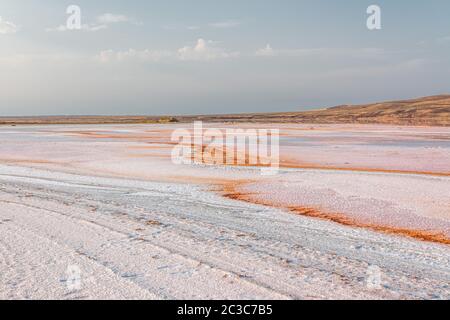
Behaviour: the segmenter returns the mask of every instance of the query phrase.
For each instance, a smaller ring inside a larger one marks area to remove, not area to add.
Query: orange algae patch
[[[352,227],[368,229],[379,232],[390,234],[405,236],[423,241],[450,245],[450,238],[442,232],[436,232],[424,230],[413,230],[373,224],[361,222],[351,218],[341,213],[334,213],[324,212],[318,209],[310,207],[294,206],[287,206],[277,205],[266,200],[256,199],[253,197],[256,193],[240,192],[239,187],[252,182],[253,181],[240,181],[238,182],[231,182],[224,185],[222,187],[223,196],[230,199],[256,204],[278,208],[288,210],[295,214],[334,222],[343,225]]]
[[[365,223],[361,223],[342,214],[334,213],[325,213],[313,208],[303,207],[289,207],[289,210],[294,213],[310,217],[318,218],[335,222],[343,225],[374,230],[380,232],[405,236],[410,237],[424,241],[440,243],[450,245],[450,239],[443,232],[434,232],[422,230],[413,230],[401,228],[397,228],[388,226],[383,226]]]

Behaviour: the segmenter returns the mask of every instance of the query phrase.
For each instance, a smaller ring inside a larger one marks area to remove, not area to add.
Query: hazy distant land
[[[298,112],[254,113],[219,115],[173,116],[53,116],[27,117],[0,117],[0,124],[14,125],[23,124],[116,124],[159,123],[190,122],[200,120],[207,122],[291,123],[354,124],[380,124],[403,125],[444,126],[450,126],[450,95],[439,95],[408,100],[393,101],[361,105],[344,105],[318,110]]]

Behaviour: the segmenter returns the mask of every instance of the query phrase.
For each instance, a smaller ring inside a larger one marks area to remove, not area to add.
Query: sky
[[[446,0],[415,1],[349,0],[229,0],[225,1],[207,0],[131,0],[127,1],[111,0],[1,0],[0,8],[0,116],[57,115],[163,115],[293,111],[441,94],[450,92],[450,2]],[[367,7],[377,5],[381,10],[381,29],[369,30],[367,26]],[[81,29],[72,30],[67,27],[67,7],[75,5],[81,9]]]

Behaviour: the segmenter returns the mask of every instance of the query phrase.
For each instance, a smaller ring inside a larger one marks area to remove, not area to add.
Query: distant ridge
[[[262,118],[271,119],[275,122],[326,123],[346,123],[379,124],[413,125],[440,126],[450,126],[450,95],[439,95],[408,100],[392,101],[371,104],[357,105],[348,105],[332,107],[324,110],[318,110],[302,112],[294,112],[262,115]]]
[[[450,95],[438,95],[408,100],[392,101],[371,104],[359,105],[342,105],[326,109],[298,112],[270,113],[234,115],[209,116],[196,117],[196,119],[206,121],[260,122],[281,123],[293,123],[330,124],[334,123],[341,124],[384,124],[407,125],[442,126],[450,126]]]
[[[210,122],[241,122],[264,123],[293,123],[330,124],[334,123],[341,124],[382,124],[405,125],[434,126],[450,126],[450,95],[438,95],[408,100],[392,101],[360,105],[343,105],[320,110],[297,112],[259,113],[219,115],[161,117],[151,116],[75,116],[19,117],[0,117],[0,125],[35,124],[77,124],[128,123],[167,123],[201,121]]]

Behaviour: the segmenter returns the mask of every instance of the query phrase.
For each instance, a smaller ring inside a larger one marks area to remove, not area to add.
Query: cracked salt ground
[[[341,226],[330,222],[295,216],[278,210],[226,199],[207,191],[205,187],[185,184],[159,183],[58,173],[42,170],[0,165],[0,201],[2,205],[0,231],[0,267],[3,272],[0,279],[0,298],[130,298],[158,299],[163,298],[235,299],[372,298],[450,298],[450,253],[447,246]],[[79,266],[81,273],[81,286],[79,291],[68,291],[66,270],[69,265]],[[382,283],[375,290],[367,285],[370,266],[377,266],[381,273]]]

